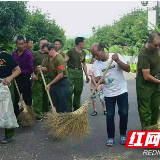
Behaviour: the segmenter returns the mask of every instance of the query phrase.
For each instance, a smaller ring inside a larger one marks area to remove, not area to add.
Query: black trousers
[[[107,113],[106,120],[107,128],[108,138],[114,138],[115,136],[115,125],[114,121],[115,111],[115,106],[117,102],[118,108],[118,113],[120,117],[119,126],[120,131],[120,135],[126,135],[128,119],[128,111],[129,107],[128,102],[128,93],[126,92],[122,94],[114,97],[105,97],[106,109]]]
[[[31,75],[25,75],[21,74],[14,80],[16,80],[18,87],[19,90],[22,95],[24,101],[26,105],[27,105],[31,106],[32,104],[31,89],[31,81],[30,79]],[[14,93],[15,97],[14,106],[14,110],[16,117],[19,115],[19,107],[18,102],[19,104],[19,98],[20,98],[16,87],[14,83]]]

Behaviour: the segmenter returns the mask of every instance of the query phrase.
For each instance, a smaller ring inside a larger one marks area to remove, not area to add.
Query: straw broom
[[[14,78],[15,85],[20,98],[21,105],[23,109],[23,110],[17,118],[20,122],[21,125],[24,126],[32,126],[35,122],[35,115],[31,108],[28,106],[27,107],[21,95],[20,94],[20,90],[19,92],[18,86],[15,79]]]
[[[53,123],[51,122],[55,120],[53,119],[57,119],[59,116],[59,115],[56,111],[54,106],[53,105],[50,95],[48,90],[46,90],[48,96],[52,109],[52,113],[48,113],[45,118],[50,122]],[[39,73],[40,73],[45,87],[46,87],[46,83],[42,70],[40,70]],[[47,126],[48,128],[48,125]]]
[[[54,108],[52,109],[53,113],[48,114],[47,120],[46,127],[50,130],[49,133],[53,138],[60,139],[67,137],[75,138],[79,137],[77,138],[83,137],[90,133],[90,128],[88,118],[88,113],[87,113],[90,102],[90,100],[92,96],[95,92],[97,88],[102,81],[109,69],[113,61],[112,59],[104,72],[102,77],[101,78],[98,82],[95,88],[92,92],[88,100],[86,100],[84,104],[77,110],[73,112],[67,113],[55,113]],[[41,73],[43,81],[45,82],[43,75],[43,73]],[[49,93],[48,95],[50,96]],[[47,92],[48,94],[48,91]]]
[[[159,117],[157,124],[150,126],[142,130],[149,131],[160,131],[160,119]]]
[[[157,122],[157,124],[144,128],[143,130],[148,131],[160,131],[160,117]]]

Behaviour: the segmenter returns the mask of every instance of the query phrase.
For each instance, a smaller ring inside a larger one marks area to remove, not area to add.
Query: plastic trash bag
[[[0,83],[0,128],[7,128],[7,129],[11,128],[15,128],[19,127],[18,123],[17,122],[16,115],[15,117],[12,101],[10,91],[8,87],[8,86],[2,84],[4,83]]]

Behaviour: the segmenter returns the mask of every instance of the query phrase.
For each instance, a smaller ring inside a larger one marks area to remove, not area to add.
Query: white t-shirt
[[[117,96],[124,93],[128,91],[127,88],[127,83],[124,77],[123,72],[123,71],[115,61],[114,60],[110,68],[105,76],[105,80],[106,82],[103,87],[104,96],[107,97],[112,97]],[[103,73],[108,66],[112,58],[111,58],[114,53],[108,53],[109,55],[109,59],[105,62],[100,61],[96,60],[93,65],[93,69],[95,77],[102,76],[103,74]],[[119,58],[122,62],[127,64],[126,62],[120,54],[118,54]]]

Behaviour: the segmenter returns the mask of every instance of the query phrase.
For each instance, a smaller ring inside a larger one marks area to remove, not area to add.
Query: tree
[[[63,48],[64,50],[68,50],[74,47],[75,45],[75,40],[73,39],[67,39]]]
[[[34,10],[36,11],[28,12],[27,17],[27,19],[24,27],[22,28],[21,33],[25,34],[26,37],[30,37],[32,38],[34,42],[38,42],[41,38],[46,38],[48,41],[53,42],[53,40],[58,38],[62,40],[62,43],[64,43],[66,38],[64,33],[65,33],[63,29],[58,26],[54,20],[50,20],[48,14],[42,14],[40,9],[39,9]]]
[[[85,48],[86,50],[90,49],[90,48],[93,43],[97,43],[96,42],[95,36],[91,36],[93,37],[87,38],[85,40]]]
[[[26,2],[20,1],[0,1],[0,41],[1,47],[5,48],[6,44],[12,41],[16,33],[23,27],[26,20],[26,11],[27,13],[26,6]]]
[[[103,26],[103,27],[98,29],[95,33],[95,35],[94,33],[95,39],[97,42],[109,45],[113,44],[113,37],[112,39],[113,35],[113,32],[112,31],[113,27],[109,25],[105,25],[107,26]]]
[[[133,10],[131,13],[125,14],[123,16],[119,21],[115,21],[113,25],[113,26],[106,25],[101,28],[98,29],[95,34],[97,42],[99,42],[111,45],[120,45],[124,46],[127,45],[132,46],[136,46],[140,49],[147,39],[149,32],[148,34],[147,25],[147,15],[146,11],[145,11],[138,9],[137,10]]]

